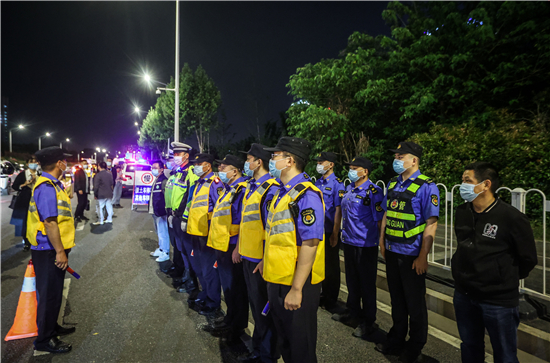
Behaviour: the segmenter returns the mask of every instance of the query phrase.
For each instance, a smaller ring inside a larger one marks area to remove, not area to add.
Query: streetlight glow
[[[138,129],[137,134],[140,135],[140,131]]]
[[[106,149],[102,149],[102,152],[105,153],[106,151]]]
[[[150,82],[151,80],[150,76],[147,74],[146,75],[145,73],[144,78],[146,82]]]
[[[138,126],[138,122],[135,122],[135,125]]]
[[[18,127],[19,129],[23,129],[26,127],[23,125],[19,125]]]
[[[69,142],[71,140],[68,138],[66,138],[66,141]]]
[[[136,113],[140,113],[141,112],[140,108],[136,106],[134,110]]]
[[[48,132],[45,134],[45,136],[49,136],[48,137],[52,135]]]

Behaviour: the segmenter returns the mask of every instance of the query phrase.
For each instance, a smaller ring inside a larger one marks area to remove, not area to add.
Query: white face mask
[[[62,172],[65,172],[67,170],[67,166],[68,167],[66,162],[64,163],[62,162],[64,166],[64,169],[62,169],[60,168]]]
[[[183,156],[174,156],[174,161],[175,165],[180,166],[183,164]]]
[[[194,171],[195,175],[199,176],[200,178],[205,172],[203,171],[203,167],[202,165],[200,166],[196,166],[194,167]]]
[[[326,172],[329,171],[325,169],[325,165],[321,164],[317,164],[316,169],[317,172],[322,175],[326,174]]]

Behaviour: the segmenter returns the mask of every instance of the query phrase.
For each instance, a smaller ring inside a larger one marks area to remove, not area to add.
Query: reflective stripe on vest
[[[207,236],[209,231],[209,224],[208,226],[209,216],[208,210],[209,204],[209,194],[212,183],[212,179],[207,179],[200,189],[196,188],[189,209],[189,213],[187,229],[187,233],[196,236]]]
[[[300,249],[297,245],[296,230],[295,222],[289,208],[289,204],[297,199],[301,194],[305,193],[307,189],[311,189],[319,194],[323,203],[323,212],[325,207],[322,197],[322,192],[310,182],[306,181],[297,185],[280,200],[275,208],[275,203],[271,203],[266,228],[266,235],[263,279],[269,282],[290,286],[292,285],[293,280]],[[318,244],[315,258],[312,269],[312,284],[316,284],[324,280],[325,274],[325,246],[324,239]],[[274,200],[278,199],[278,192],[274,198]]]
[[[74,219],[72,213],[72,209],[70,200],[65,190],[56,185],[51,179],[41,176],[37,181],[33,189],[29,206],[27,217],[27,237],[32,245],[37,246],[38,244],[36,237],[39,231],[45,236],[47,235],[45,227],[39,216],[34,195],[36,188],[43,183],[48,183],[55,187],[57,203],[57,221],[62,243],[65,249],[68,249],[74,247],[75,234]]]
[[[418,221],[413,209],[411,201],[423,184],[430,180],[430,178],[422,174],[415,178],[405,191],[399,192],[394,191],[397,181],[396,179],[392,180],[388,188],[387,199],[386,227],[385,231],[386,237],[390,242],[408,244],[414,243],[417,235],[423,233],[427,223],[417,225]]]
[[[219,197],[214,208],[208,237],[207,246],[220,251],[227,252],[229,245],[230,237],[235,236],[239,233],[239,224],[232,224],[232,214],[231,209],[232,203],[230,202],[236,193],[240,192],[245,186],[246,182],[237,183],[229,192],[226,191],[223,195]]]

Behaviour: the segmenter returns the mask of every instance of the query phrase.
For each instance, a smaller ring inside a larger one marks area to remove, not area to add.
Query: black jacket
[[[155,216],[163,216],[167,215],[165,204],[165,187],[167,178],[163,172],[155,180],[153,184],[151,193],[150,197],[152,200],[153,209]]]
[[[79,169],[75,171],[75,175],[74,176],[75,180],[74,191],[77,192],[81,190],[82,190],[84,194],[88,194],[89,192],[89,182],[88,180],[88,184],[86,180],[88,177],[84,170],[83,169]]]
[[[455,223],[455,231],[458,243],[456,251],[452,259],[452,271],[456,289],[478,301],[506,307],[514,307],[519,305],[519,279],[526,278],[537,263],[537,253],[533,234],[529,221],[525,215],[515,208],[497,198],[494,203],[481,213],[475,213],[471,203],[465,203],[457,208]]]

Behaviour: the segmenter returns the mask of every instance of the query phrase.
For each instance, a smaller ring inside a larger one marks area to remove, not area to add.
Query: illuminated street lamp
[[[41,150],[41,138],[44,137],[50,137],[51,135],[51,133],[47,132],[47,133],[41,136],[39,136],[38,141],[39,150]]]
[[[138,122],[135,122],[135,126],[138,126],[139,125]]]
[[[70,139],[68,138],[66,138],[66,142],[70,142]],[[60,148],[62,148],[62,142],[60,142]]]
[[[102,149],[102,152],[105,153],[106,151],[106,149]]]
[[[26,127],[23,125],[18,125],[18,127],[10,129],[9,132],[9,148],[10,154],[12,151],[12,131],[14,130],[23,129]]]
[[[139,136],[141,132],[138,130],[137,133]]]

